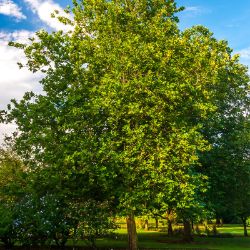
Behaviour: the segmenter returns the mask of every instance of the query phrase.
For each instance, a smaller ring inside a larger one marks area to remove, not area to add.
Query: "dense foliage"
[[[240,140],[249,136],[248,95],[249,90],[247,69],[240,64],[225,41],[217,41],[207,28],[199,26],[182,31],[178,30],[178,19],[175,14],[180,11],[173,0],[121,0],[117,1],[88,0],[78,2],[74,0],[72,9],[73,19],[60,19],[73,28],[66,33],[62,31],[49,33],[44,30],[38,31],[30,44],[11,43],[16,47],[23,49],[27,58],[27,66],[32,72],[43,71],[44,77],[41,81],[43,94],[26,93],[20,102],[13,100],[5,119],[18,125],[18,132],[13,138],[13,147],[24,167],[21,174],[27,175],[24,192],[17,195],[17,199],[11,200],[18,209],[18,222],[13,224],[19,227],[21,238],[26,242],[43,244],[49,239],[63,245],[70,236],[82,234],[94,244],[94,239],[106,233],[113,225],[111,218],[115,215],[127,215],[130,250],[137,248],[134,216],[151,213],[160,214],[170,211],[177,214],[184,224],[185,240],[191,240],[190,222],[206,217],[209,211],[218,213],[230,204],[225,194],[230,186],[220,187],[220,170],[236,190],[243,188],[249,174],[249,140]],[[249,192],[245,191],[243,196],[237,195],[234,202],[238,215],[248,216],[249,206],[245,206]],[[241,179],[234,183],[230,178]],[[213,197],[215,189],[219,196]],[[27,225],[31,231],[27,234]]]

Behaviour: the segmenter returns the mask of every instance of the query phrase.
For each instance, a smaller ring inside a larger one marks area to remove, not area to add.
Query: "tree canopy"
[[[220,110],[224,109],[224,103],[230,111],[235,109],[242,114],[249,89],[247,70],[232,53],[226,42],[216,40],[208,29],[198,26],[183,31],[179,30],[176,13],[181,10],[173,0],[120,0],[116,1],[97,0],[73,1],[73,20],[63,18],[62,21],[72,26],[72,30],[67,32],[60,31],[50,33],[44,30],[38,31],[30,44],[11,43],[17,47],[23,49],[27,58],[26,66],[32,71],[43,71],[44,77],[40,82],[43,88],[43,94],[26,93],[20,102],[13,100],[7,115],[7,120],[16,122],[19,131],[14,139],[15,149],[30,170],[34,171],[47,169],[55,178],[58,190],[66,195],[72,194],[72,200],[94,200],[98,203],[107,201],[113,205],[114,211],[128,215],[128,222],[133,222],[133,215],[142,213],[156,206],[160,209],[172,208],[188,220],[199,210],[205,210],[203,195],[206,190],[207,171],[197,171],[200,156],[216,144],[207,134],[213,133],[208,129],[215,116],[219,125]],[[136,243],[131,233],[131,249],[136,249]],[[227,121],[228,114],[224,112],[222,118]],[[132,223],[128,228],[134,228]]]

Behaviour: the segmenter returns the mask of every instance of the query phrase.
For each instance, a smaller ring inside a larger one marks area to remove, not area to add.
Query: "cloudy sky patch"
[[[35,93],[41,92],[41,87],[38,81],[42,78],[42,74],[34,74],[26,69],[25,68],[20,70],[16,62],[25,62],[26,60],[24,53],[22,51],[8,45],[8,41],[12,40],[20,42],[26,42],[28,38],[33,36],[34,33],[23,30],[19,31],[16,31],[12,33],[8,33],[0,32],[0,90],[0,110],[6,109],[11,99],[21,100],[25,92],[30,91],[37,92]],[[4,135],[8,135],[14,131],[16,127],[15,124],[0,124],[0,145],[3,141]]]
[[[184,12],[192,12],[197,13],[201,12],[201,8],[198,6],[187,6],[186,8],[185,6]]]
[[[37,14],[37,15],[40,19],[43,22],[48,26],[53,29],[58,30],[63,30],[67,31],[71,28],[67,26],[66,26],[60,22],[55,18],[52,18],[51,15],[54,10],[55,10],[59,11],[60,15],[65,17],[70,18],[70,16],[65,13],[62,7],[58,4],[54,2],[49,0],[45,1],[37,0],[24,0],[25,3],[29,6],[33,13]]]
[[[22,12],[20,7],[11,0],[0,0],[0,14],[1,14],[14,17],[18,20],[25,19],[26,19],[26,17]]]

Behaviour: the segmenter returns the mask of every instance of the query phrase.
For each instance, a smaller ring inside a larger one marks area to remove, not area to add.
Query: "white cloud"
[[[24,19],[26,19],[26,17],[21,11],[20,7],[19,7],[11,0],[0,0],[0,14],[2,14],[15,17],[16,18],[19,20]]]
[[[211,13],[211,10],[203,7],[201,6],[187,6],[182,13],[186,15],[184,16],[191,17],[196,16],[198,15]]]
[[[200,12],[201,11],[200,7],[196,6],[188,6],[190,7],[185,7],[185,10],[183,11],[190,12]]]
[[[239,57],[241,63],[249,67],[247,68],[249,69],[248,72],[250,75],[250,47],[243,49],[235,52],[235,54],[239,54],[240,55],[240,59]]]
[[[40,0],[24,0],[29,6],[33,12],[33,13],[37,14],[41,21],[42,21],[47,25],[52,28],[56,30],[61,30],[68,31],[72,28],[69,26],[67,26],[63,24],[56,19],[51,17],[51,13],[55,10],[59,11],[60,15],[65,17],[70,18],[70,16],[65,13],[61,6],[55,3],[51,0],[42,1]]]
[[[243,49],[237,52],[237,54],[240,54],[241,58],[246,59],[250,59],[250,47]]]
[[[225,27],[228,28],[239,28],[240,26],[240,24],[226,24]]]
[[[24,43],[29,42],[29,40],[28,38],[32,37],[36,34],[35,33],[27,30],[19,30],[11,33],[8,33],[0,31],[0,43],[2,43],[4,45],[8,44],[9,41],[12,41]],[[10,48],[12,47],[7,46]]]
[[[29,91],[40,92],[41,88],[39,82],[42,76],[41,74],[34,74],[26,69],[19,69],[17,62],[25,62],[25,56],[23,52],[13,47],[8,46],[8,41],[12,40],[20,42],[28,41],[28,37],[32,37],[34,34],[31,32],[24,30],[21,31],[17,31],[12,33],[8,33],[0,32],[0,90],[0,109],[6,109],[7,104],[10,103],[10,99],[15,99],[20,100],[25,92]],[[4,142],[3,141],[3,134],[8,134],[13,131],[16,125],[10,124],[6,125],[2,124],[0,126],[0,143]]]

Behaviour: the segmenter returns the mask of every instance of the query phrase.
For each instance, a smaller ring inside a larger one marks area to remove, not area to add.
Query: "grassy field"
[[[219,233],[230,233],[236,236],[238,235],[239,236],[243,236],[243,229],[242,225],[227,224],[227,225],[222,226],[224,227],[219,227],[217,228]],[[250,229],[248,226],[248,228],[250,234]]]
[[[213,235],[207,236],[195,236],[194,242],[190,243],[183,243],[180,237],[168,237],[166,232],[138,230],[138,235],[139,249],[157,249],[155,250],[165,249],[172,250],[170,249],[181,250],[245,250],[250,249],[250,237],[243,237],[243,230],[242,226],[238,225],[225,225],[222,227],[217,228],[219,236],[214,237]],[[121,248],[125,249],[127,241],[127,233],[125,228],[117,230],[112,237],[100,239],[97,240],[97,248],[103,248],[110,249]],[[76,245],[80,247],[83,247],[87,246],[84,241],[79,241]],[[72,241],[68,241],[68,247],[75,245]],[[33,248],[28,248],[33,250],[38,249],[52,249],[50,248],[35,248],[31,247]],[[19,250],[23,250],[27,248],[24,248],[19,248],[15,248]],[[4,249],[0,245],[0,249]],[[250,234],[250,228],[248,228],[249,232]]]
[[[194,242],[189,244],[187,243],[183,243],[179,237],[173,237],[169,238],[165,232],[149,231],[138,230],[138,234],[139,248],[172,249],[180,250],[191,249],[199,250],[203,249],[212,250],[245,250],[250,249],[250,237],[243,237],[243,228],[239,225],[227,225],[218,228],[218,233],[222,234],[222,238],[210,237],[196,236]],[[116,233],[115,237],[106,239],[100,239],[96,242],[98,247],[115,248],[122,248],[126,247],[126,243],[127,237],[125,229],[118,229]],[[80,242],[77,244],[84,246],[84,242]],[[231,237],[227,234],[232,234]]]

